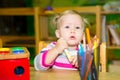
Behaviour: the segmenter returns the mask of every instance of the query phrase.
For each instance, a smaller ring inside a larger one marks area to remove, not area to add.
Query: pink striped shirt
[[[45,62],[46,56],[49,50],[55,46],[56,42],[53,42],[51,43],[45,48],[35,57],[34,62],[34,66],[36,70],[46,70],[50,68],[56,69],[60,69],[73,70],[77,70],[77,68],[70,63],[66,55],[65,56],[65,52],[62,52],[64,53],[60,55],[50,64],[46,64]],[[77,50],[74,50],[76,53],[77,55]]]

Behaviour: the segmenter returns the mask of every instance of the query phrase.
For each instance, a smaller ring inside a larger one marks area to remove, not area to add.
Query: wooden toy
[[[30,80],[30,76],[29,61],[29,50],[28,52],[27,48],[23,47],[13,47],[11,48],[0,48],[0,66],[1,64],[0,69],[0,80]]]

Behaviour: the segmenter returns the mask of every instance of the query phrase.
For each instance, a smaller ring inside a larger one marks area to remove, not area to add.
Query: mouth
[[[70,39],[73,39],[71,40],[75,39],[75,36],[70,36]]]

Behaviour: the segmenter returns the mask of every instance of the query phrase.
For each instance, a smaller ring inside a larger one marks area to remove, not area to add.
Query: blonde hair
[[[85,30],[85,23],[89,24],[87,20],[83,18],[82,17],[79,12],[78,12],[74,10],[67,10],[61,13],[56,15],[53,19],[53,23],[57,30],[59,27],[60,21],[62,16],[66,15],[71,14],[79,15],[82,21],[82,26]]]

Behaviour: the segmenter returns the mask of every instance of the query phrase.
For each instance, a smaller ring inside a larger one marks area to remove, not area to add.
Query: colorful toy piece
[[[71,56],[68,50],[66,49],[65,48],[65,53],[69,61],[71,61]]]
[[[24,47],[14,47],[12,48],[0,48],[0,66],[1,64],[0,69],[0,80],[30,80],[30,76],[29,61],[29,51]]]
[[[11,51],[10,50],[9,48],[0,48],[0,54],[7,54]]]
[[[47,6],[45,9],[45,12],[43,13],[48,14],[54,14],[53,8],[51,6]]]
[[[12,53],[15,54],[19,54],[24,53],[24,49],[21,47],[13,47],[12,49]]]

